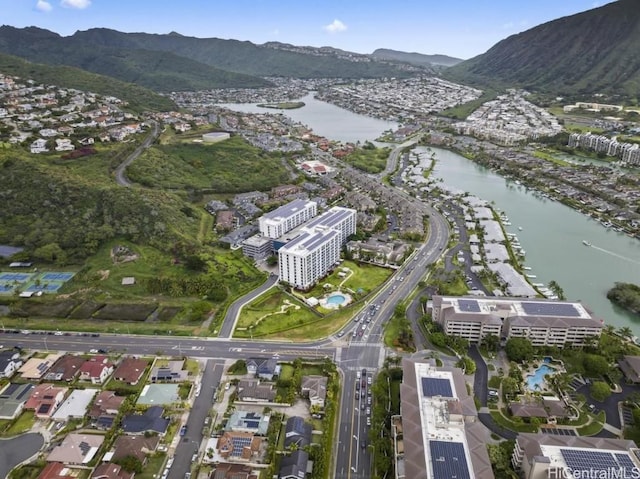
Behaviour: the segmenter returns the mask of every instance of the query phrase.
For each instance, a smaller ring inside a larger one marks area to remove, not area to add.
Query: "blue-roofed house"
[[[151,406],[143,414],[131,414],[122,418],[122,427],[125,432],[131,434],[143,434],[147,432],[155,432],[162,436],[166,433],[170,420],[163,417],[164,408],[157,406]]]

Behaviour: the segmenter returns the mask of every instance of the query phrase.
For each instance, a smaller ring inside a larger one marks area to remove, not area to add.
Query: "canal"
[[[444,149],[431,148],[436,154],[437,163],[433,173],[436,178],[441,178],[449,187],[465,191],[493,203],[494,207],[505,212],[512,223],[506,230],[517,235],[526,253],[526,265],[533,269],[528,272],[536,276],[531,282],[548,284],[552,279],[560,284],[568,300],[580,300],[595,316],[616,327],[628,326],[640,338],[640,317],[632,315],[612,304],[606,297],[606,292],[618,281],[640,284],[640,241],[605,228],[593,220],[561,204],[541,197],[521,186],[517,185],[455,153]],[[301,99],[305,104],[304,108],[281,111],[287,116],[310,127],[315,133],[333,140],[357,142],[376,139],[382,132],[398,127],[395,123],[363,116],[315,99],[310,94]],[[274,112],[251,104],[220,104],[234,111],[257,113]],[[591,247],[583,245],[583,240],[592,243]]]

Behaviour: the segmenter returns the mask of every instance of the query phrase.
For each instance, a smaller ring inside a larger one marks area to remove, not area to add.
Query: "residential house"
[[[166,365],[156,366],[151,369],[150,378],[151,382],[161,382],[165,381],[172,382],[181,382],[187,379],[189,372],[183,369],[185,361],[183,360],[175,360],[173,361],[169,361]]]
[[[30,380],[38,380],[42,379],[51,366],[63,355],[51,353],[44,358],[38,357],[32,357],[23,364],[18,371],[23,379]]]
[[[56,421],[66,421],[70,419],[83,419],[86,415],[88,407],[91,403],[95,394],[99,391],[96,389],[74,389],[65,400],[58,408],[52,416],[52,419]]]
[[[125,432],[131,434],[143,434],[147,432],[155,432],[162,436],[166,433],[170,420],[163,417],[164,409],[160,406],[151,406],[143,414],[129,414],[122,419],[122,427]]]
[[[91,479],[133,479],[135,472],[128,472],[121,467],[120,465],[108,462],[98,465],[91,475]]]
[[[302,396],[309,398],[311,407],[315,406],[320,408],[324,408],[327,391],[327,385],[328,377],[317,375],[312,375],[310,376],[303,376],[301,382],[301,390]]]
[[[543,397],[532,397],[528,398],[522,397],[520,400],[509,403],[508,407],[514,417],[529,418],[535,417],[542,418],[547,418],[552,417],[561,418],[568,417],[570,413],[565,404],[561,399],[551,396],[545,396]]]
[[[40,138],[37,139],[31,143],[30,148],[30,152],[33,154],[37,154],[49,151],[47,147],[47,140]]]
[[[300,192],[301,188],[297,185],[279,185],[271,189],[271,196],[274,198],[281,198],[287,196],[296,194]]]
[[[88,463],[93,459],[104,441],[104,436],[91,434],[69,433],[63,440],[61,444],[55,447],[47,457],[47,462],[60,462],[69,465],[83,465]]]
[[[280,469],[278,475],[278,479],[305,479],[308,470],[309,458],[307,451],[301,449],[297,449],[290,454],[283,457],[280,463]]]
[[[227,431],[218,439],[217,446],[218,454],[225,459],[232,458],[235,460],[250,460],[258,454],[262,442],[262,438],[256,437],[249,433]]]
[[[16,349],[5,349],[0,351],[0,378],[8,378],[12,377],[15,372],[22,366],[22,360],[20,356],[20,351]]]
[[[147,456],[155,452],[159,442],[159,437],[152,435],[147,437],[146,435],[137,435],[133,436],[129,435],[121,435],[115,441],[113,447],[112,461],[117,461],[126,457],[127,456],[135,456],[143,465],[146,464]]]
[[[79,373],[81,366],[85,363],[86,359],[80,356],[70,354],[66,354],[59,358],[47,372],[44,377],[45,380],[50,381],[63,381],[70,382],[74,380]]]
[[[216,213],[216,231],[221,232],[227,232],[233,230],[236,223],[235,218],[236,220],[234,211],[230,210],[221,210]]]
[[[242,464],[226,463],[220,463],[215,466],[215,470],[210,474],[210,479],[258,479],[258,475],[253,473],[251,467]]]
[[[75,149],[75,147],[72,143],[70,139],[66,138],[62,139],[56,139],[55,142],[56,143],[55,150],[58,151],[71,151]]]
[[[82,365],[80,369],[80,379],[84,381],[91,381],[92,384],[103,384],[106,380],[114,371],[114,366],[107,356],[99,355],[91,358]]]
[[[273,358],[250,358],[246,360],[247,373],[269,381],[273,380],[273,377],[279,375],[280,371],[280,367],[277,363],[277,360]]]
[[[274,402],[276,395],[276,390],[274,389],[272,384],[260,384],[260,379],[243,379],[238,384],[237,388],[238,398],[240,401],[255,402]]]
[[[37,418],[49,418],[55,411],[63,400],[68,389],[65,387],[57,387],[52,384],[47,383],[43,383],[36,386],[33,390],[30,397],[24,405],[24,409],[29,410],[34,410]]]
[[[77,478],[77,471],[70,468],[66,465],[62,463],[58,462],[49,462],[45,467],[40,473],[37,477],[37,479],[73,479]]]
[[[246,432],[262,436],[266,435],[268,428],[270,419],[270,415],[263,415],[259,413],[239,410],[235,410],[226,422],[225,430],[229,431]]]
[[[117,396],[115,392],[111,391],[101,391],[97,396],[92,406],[89,411],[88,415],[92,421],[92,426],[103,429],[110,429],[118,413],[120,407],[125,400],[125,396]]]
[[[293,416],[288,419],[286,424],[284,445],[286,449],[295,444],[299,450],[310,444],[312,436],[312,426],[301,417],[297,416]]]
[[[132,385],[137,385],[143,375],[148,364],[149,363],[145,360],[132,357],[124,358],[114,372],[113,377],[117,380]]]
[[[24,407],[32,392],[34,385],[29,383],[15,384],[17,383],[8,383],[0,393],[0,419],[14,419],[20,415]]]

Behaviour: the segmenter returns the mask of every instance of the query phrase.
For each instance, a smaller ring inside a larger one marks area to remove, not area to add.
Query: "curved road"
[[[136,149],[132,154],[127,157],[115,170],[115,177],[118,184],[125,187],[129,187],[133,184],[126,178],[125,171],[126,169],[131,163],[135,159],[156,140],[160,132],[159,124],[153,120],[147,120],[152,125],[152,129],[145,139]]]
[[[272,287],[277,283],[279,279],[277,275],[271,274],[267,280],[259,287],[246,294],[235,301],[229,306],[218,336],[222,338],[230,339],[231,337],[241,309],[244,305],[250,302],[255,298],[259,296]]]
[[[40,451],[44,444],[44,437],[38,433],[27,433],[8,439],[0,439],[0,477],[9,477],[9,472],[15,467],[33,456]]]

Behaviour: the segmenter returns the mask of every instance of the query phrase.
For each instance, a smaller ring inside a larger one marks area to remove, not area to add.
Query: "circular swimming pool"
[[[346,297],[344,295],[340,294],[334,294],[326,298],[326,302],[329,304],[334,305],[341,305],[346,301]]]

